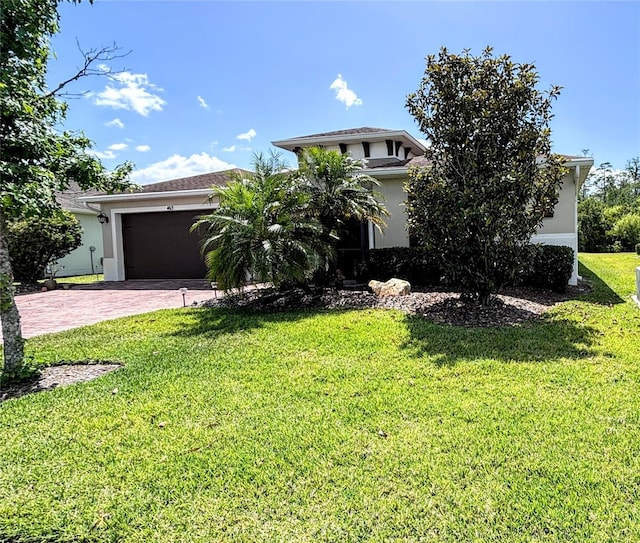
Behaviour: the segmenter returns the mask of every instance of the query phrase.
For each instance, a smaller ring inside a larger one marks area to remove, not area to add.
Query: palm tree
[[[375,178],[363,173],[364,163],[347,155],[317,147],[312,147],[302,150],[299,156],[299,169],[296,175],[296,183],[301,191],[309,195],[310,201],[309,211],[319,222],[322,227],[322,237],[324,242],[333,249],[331,254],[335,255],[338,242],[346,232],[349,220],[370,221],[380,230],[385,226],[384,218],[390,216],[383,203],[384,197],[373,188],[380,185]],[[330,272],[335,269],[336,262],[331,258],[326,262]]]
[[[267,157],[258,153],[254,158],[254,174],[236,173],[226,186],[214,188],[214,197],[219,197],[219,207],[213,213],[199,217],[191,229],[204,234],[201,244],[209,279],[217,281],[220,287],[226,290],[243,287],[250,280],[273,283],[278,288],[283,282],[301,282],[319,265],[324,255],[324,248],[321,242],[322,227],[307,211],[309,199],[308,195],[295,189],[291,176],[279,154],[272,154]]]

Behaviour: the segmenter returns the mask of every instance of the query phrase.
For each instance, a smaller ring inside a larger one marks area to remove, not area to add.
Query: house
[[[403,186],[408,179],[408,167],[426,165],[427,161],[422,156],[425,150],[424,145],[403,130],[393,130],[364,127],[304,136],[271,142],[277,147],[296,153],[302,148],[315,146],[350,154],[355,158],[367,160],[367,173],[381,182],[378,189],[386,199],[385,204],[391,215],[387,221],[387,227],[382,234],[369,225],[366,242],[367,248],[382,248],[398,246],[409,246],[411,242],[405,226],[407,218],[404,203],[406,196]],[[532,242],[572,247],[575,255],[574,268],[570,284],[577,284],[578,259],[577,194],[593,164],[593,158],[567,156],[565,165],[569,170],[562,181],[558,203],[550,216],[545,218],[542,226],[533,238]]]
[[[92,196],[84,199],[88,203],[98,205],[108,220],[103,226],[105,280],[119,280],[139,278],[188,278],[203,277],[205,272],[196,237],[188,231],[196,216],[216,208],[217,202],[208,198],[212,193],[211,186],[224,184],[230,179],[230,170],[161,182],[145,186],[138,192],[121,194]],[[367,160],[367,173],[381,181],[378,189],[386,199],[385,204],[390,213],[385,231],[380,233],[370,224],[361,225],[342,250],[356,252],[366,249],[411,245],[406,228],[406,212],[403,204],[406,198],[403,186],[408,177],[408,167],[415,165],[426,165],[424,144],[405,131],[364,127],[273,141],[274,146],[295,153],[306,147],[319,146]],[[570,169],[562,183],[559,201],[552,216],[545,218],[544,223],[532,240],[536,242],[573,247],[576,254],[572,284],[577,283],[577,193],[594,161],[589,157],[567,157],[566,166]]]
[[[106,195],[95,195],[84,198],[85,203],[99,207],[103,216],[102,237],[104,244],[103,266],[105,281],[121,281],[127,279],[179,279],[202,278],[207,274],[201,255],[197,236],[188,231],[197,216],[213,211],[217,204],[209,199],[213,192],[211,186],[224,185],[231,179],[231,173],[238,170],[228,170],[144,185],[139,191]]]
[[[96,190],[84,191],[77,184],[72,182],[66,191],[56,193],[56,199],[61,208],[72,213],[76,218],[82,228],[81,245],[57,262],[56,277],[66,277],[78,275],[85,275],[102,273],[102,263],[103,247],[102,230],[97,218],[99,211],[90,208],[81,198],[98,194]]]

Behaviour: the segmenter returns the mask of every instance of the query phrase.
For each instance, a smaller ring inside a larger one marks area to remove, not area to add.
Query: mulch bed
[[[53,389],[61,386],[65,386],[76,383],[90,381],[112,371],[116,370],[122,366],[116,363],[88,362],[89,363],[67,364],[45,367],[38,376],[10,386],[9,387],[0,389],[0,403],[6,400],[20,397],[24,395]]]
[[[558,293],[547,290],[522,287],[505,289],[502,293],[494,297],[489,306],[481,306],[463,301],[459,292],[437,289],[417,291],[405,296],[377,297],[373,292],[331,289],[295,289],[284,292],[279,292],[273,289],[258,289],[207,301],[199,304],[204,307],[224,307],[266,312],[305,309],[355,309],[378,308],[396,309],[409,314],[419,315],[436,323],[469,327],[483,327],[514,326],[538,317],[560,302],[574,298],[588,292],[589,288],[587,284],[582,284],[576,287],[569,287],[565,293]]]

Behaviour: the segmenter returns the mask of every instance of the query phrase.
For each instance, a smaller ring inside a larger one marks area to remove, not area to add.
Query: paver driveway
[[[188,290],[185,297],[187,305],[213,298],[217,293],[212,290],[209,283],[203,280],[133,280],[120,282],[104,282],[82,285],[73,285],[69,290],[57,289],[52,291],[18,295],[16,301],[21,317],[23,337],[27,338],[47,333],[57,332],[120,317],[138,314],[166,308],[178,308],[183,306],[183,298],[179,289],[185,286]]]

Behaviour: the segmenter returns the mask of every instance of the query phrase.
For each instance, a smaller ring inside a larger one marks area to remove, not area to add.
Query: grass
[[[56,279],[58,283],[84,284],[91,283],[100,282],[104,281],[104,275],[100,273],[101,274],[93,274],[76,276],[62,277],[57,277]]]
[[[0,403],[0,540],[14,542],[94,542],[328,541],[629,542],[640,540],[640,311],[630,300],[639,258],[632,254],[581,256],[582,272],[593,280],[595,291],[581,299],[561,304],[540,321],[513,328],[459,329],[432,324],[391,311],[299,312],[263,315],[222,310],[188,309],[157,312],[29,340],[28,351],[42,361],[97,359],[122,361],[124,368],[95,381]]]

